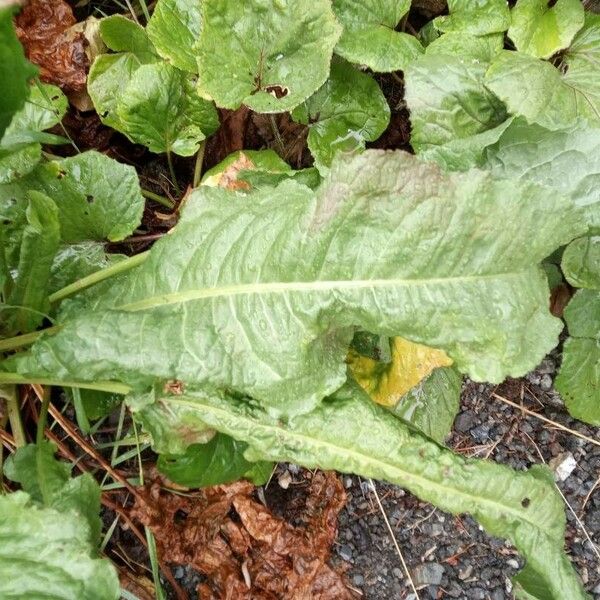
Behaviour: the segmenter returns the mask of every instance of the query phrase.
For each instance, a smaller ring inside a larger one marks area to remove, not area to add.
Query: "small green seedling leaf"
[[[191,444],[182,455],[161,455],[157,463],[158,470],[175,483],[191,488],[203,487],[227,483],[243,478],[251,479],[257,486],[265,483],[261,474],[266,472],[270,474],[273,465],[269,463],[261,465],[257,463],[247,461],[244,457],[244,453],[247,448],[247,444],[235,440],[228,435],[217,433],[210,441],[204,444]],[[260,481],[255,478],[258,474]]]
[[[386,99],[376,81],[370,76],[359,71],[344,61],[336,61],[332,64],[330,77],[324,86],[320,89],[304,103],[295,109],[292,114],[293,119],[309,126],[308,145],[319,171],[326,172],[336,152],[354,152],[364,150],[366,141],[373,141],[379,137],[389,124],[390,110]]]
[[[159,54],[177,68],[196,74],[198,69],[194,47],[200,33],[202,16],[202,0],[159,0],[155,7],[147,27],[148,35]]]
[[[60,144],[68,141],[64,138],[42,132],[61,122],[68,105],[67,98],[57,86],[46,84],[32,84],[29,96],[22,109],[14,115],[0,142],[0,184],[7,183],[22,177],[33,170],[41,158],[42,148],[41,144]]]
[[[191,156],[197,152],[200,142],[217,129],[219,124],[218,116],[213,103],[198,97],[187,74],[164,62],[139,65],[132,76],[115,108],[120,130],[134,142],[143,144],[156,153],[171,152],[183,156]]]
[[[337,17],[344,27],[342,35],[335,49],[336,53],[351,62],[366,66],[377,72],[387,72],[403,70],[424,51],[417,37],[395,30],[410,8],[410,0],[365,0],[358,2],[351,0],[333,0],[333,7]]]
[[[234,109],[243,104],[258,112],[275,113],[290,110],[308,98],[327,80],[333,49],[342,31],[334,16],[329,0],[247,0],[242,9],[239,4],[228,0],[213,0],[203,3],[202,28],[196,48],[198,63],[199,81],[198,88],[201,95],[211,98],[221,107]]]
[[[568,245],[563,254],[561,265],[564,275],[567,280],[572,286],[580,288],[587,288],[600,290],[600,236],[585,236],[575,240]]]
[[[562,363],[555,384],[572,416],[595,426],[600,426],[600,290],[582,289],[577,292],[566,308],[564,314],[570,336],[564,344]]]
[[[21,235],[19,259],[12,291],[7,300],[7,307],[0,306],[3,310],[3,315],[12,325],[13,330],[25,333],[33,330],[42,322],[49,307],[48,292],[52,264],[60,242],[60,229],[58,209],[54,201],[44,194],[31,190],[28,194],[28,204],[25,212],[26,222]]]
[[[577,33],[582,27],[584,23],[584,9],[581,0],[558,0],[554,3],[543,0],[518,0],[516,4],[511,11],[511,23],[508,35],[518,51],[526,53],[538,58],[548,58],[557,52],[568,47]]]

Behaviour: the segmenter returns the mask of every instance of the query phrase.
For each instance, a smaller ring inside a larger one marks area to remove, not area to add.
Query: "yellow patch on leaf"
[[[212,187],[222,187],[231,190],[247,190],[251,187],[249,183],[238,179],[238,174],[243,170],[251,170],[255,168],[253,161],[245,154],[242,151],[237,159],[230,164],[222,171],[211,176],[206,179],[202,184]]]
[[[391,341],[391,362],[385,363],[361,355],[351,349],[348,356],[348,363],[355,379],[376,403],[389,407],[395,406],[406,393],[424,379],[436,368],[450,366],[453,362],[444,351],[415,343],[400,337],[394,337]]]

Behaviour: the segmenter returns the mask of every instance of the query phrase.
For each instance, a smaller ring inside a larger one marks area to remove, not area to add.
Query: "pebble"
[[[554,470],[555,479],[558,481],[565,481],[573,472],[577,466],[577,462],[571,452],[566,452],[558,455],[550,460],[549,465]]]
[[[403,579],[403,574],[400,568],[397,567],[393,569],[392,572],[395,577],[399,579]]]
[[[518,570],[520,566],[518,561],[514,559],[508,559],[506,563],[508,566],[516,570]]]
[[[292,481],[292,477],[289,471],[285,470],[278,478],[278,483],[281,488],[285,490],[287,490]]]
[[[177,579],[183,579],[185,573],[183,567],[179,566],[174,570],[174,577]]]
[[[352,576],[352,578],[353,584],[357,586],[362,586],[364,583],[364,577],[360,574],[356,574]]]
[[[340,548],[338,552],[339,556],[344,560],[347,562],[351,560],[352,556],[352,549],[350,545],[345,544],[340,547]]]
[[[429,563],[421,564],[414,568],[412,572],[413,581],[417,587],[424,585],[439,585],[442,581],[445,570],[443,566],[438,563],[433,562]]]
[[[544,391],[548,391],[551,389],[553,384],[551,376],[549,374],[545,374],[541,376],[540,386]]]
[[[463,569],[459,570],[458,577],[461,581],[463,581],[467,579],[472,575],[473,571],[473,567],[472,565],[468,565]]]
[[[466,411],[459,414],[456,418],[454,423],[454,427],[457,431],[462,433],[466,433],[476,424],[477,418],[475,414],[471,411]]]

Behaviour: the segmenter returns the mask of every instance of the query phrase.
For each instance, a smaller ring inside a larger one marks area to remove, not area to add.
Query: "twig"
[[[141,192],[144,197],[154,201],[171,210],[175,209],[175,203],[166,197],[145,189],[142,189]]]
[[[395,536],[383,507],[374,483],[372,479],[369,479],[369,482],[387,527],[403,568],[408,579],[416,599],[419,600],[419,596],[416,588],[409,571]]]
[[[586,496],[582,504],[581,510],[582,514],[591,496],[598,487],[600,484],[600,477],[599,477],[594,484]]]
[[[114,480],[120,483],[135,497],[141,502],[145,502],[143,496],[138,492],[136,488],[131,485],[127,479],[114,470],[108,462],[78,433],[72,423],[67,419],[50,403],[49,412],[52,416],[60,425],[67,434],[89,455],[106,471],[107,471]]]
[[[490,394],[497,399],[526,413],[527,415],[532,416],[549,424],[557,428],[569,433],[595,445],[600,446],[600,441],[596,440],[590,437],[580,433],[557,422],[547,418],[505,398],[495,393]]]

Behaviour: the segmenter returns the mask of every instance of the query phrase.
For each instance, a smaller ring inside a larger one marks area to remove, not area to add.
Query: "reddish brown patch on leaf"
[[[208,579],[199,586],[200,597],[213,600],[228,598],[239,600],[268,600],[296,598],[319,600],[349,600],[355,597],[345,585],[341,575],[327,564],[337,529],[337,517],[346,500],[344,489],[336,473],[317,472],[310,481],[299,525],[295,526],[276,516],[254,498],[254,485],[244,482],[202,489],[194,498],[166,493],[157,482],[145,491],[146,505],[136,504],[134,515],[150,527],[156,539],[160,556],[167,562],[191,565]]]
[[[40,77],[43,81],[57,85],[67,92],[81,92],[85,90],[89,61],[85,51],[86,41],[82,32],[69,30],[76,22],[72,9],[68,3],[63,0],[31,0],[15,18],[16,31],[29,60],[40,67]]]
[[[185,387],[184,383],[179,380],[169,380],[164,384],[163,389],[164,394],[182,395],[184,393]]]

